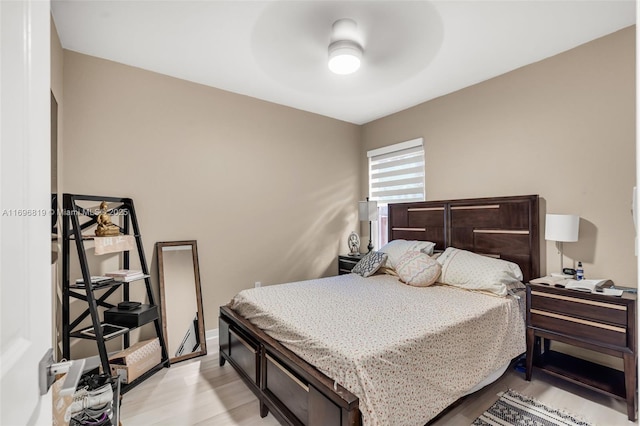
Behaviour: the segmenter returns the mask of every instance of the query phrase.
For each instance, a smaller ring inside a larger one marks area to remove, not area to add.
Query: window
[[[424,201],[425,197],[424,184],[424,155],[423,138],[408,141],[366,152],[369,159],[369,198],[378,202],[378,214],[377,231],[373,236],[374,244],[377,249],[388,242],[388,203]]]

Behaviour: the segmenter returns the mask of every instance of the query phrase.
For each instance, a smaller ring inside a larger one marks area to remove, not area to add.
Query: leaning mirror
[[[206,354],[206,346],[197,247],[196,240],[188,241],[158,242],[156,248],[157,252],[162,318],[164,334],[171,363],[177,362]]]

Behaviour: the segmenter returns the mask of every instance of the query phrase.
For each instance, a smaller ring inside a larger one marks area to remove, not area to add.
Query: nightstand
[[[356,264],[361,260],[364,254],[360,254],[356,255],[338,255],[338,269],[339,275],[351,273],[351,271]]]
[[[526,380],[530,381],[534,367],[582,386],[619,399],[626,401],[628,417],[632,422],[636,419],[637,401],[636,395],[637,379],[636,295],[625,292],[621,297],[609,296],[535,284],[527,284],[526,339],[527,343]],[[555,351],[549,349],[552,340],[606,354],[623,359],[624,372]]]

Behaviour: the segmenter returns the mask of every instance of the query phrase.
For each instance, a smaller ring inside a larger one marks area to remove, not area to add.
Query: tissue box
[[[120,376],[122,383],[130,383],[137,378],[161,362],[161,350],[158,338],[153,339],[139,342],[122,351],[110,356],[109,359],[111,374]]]

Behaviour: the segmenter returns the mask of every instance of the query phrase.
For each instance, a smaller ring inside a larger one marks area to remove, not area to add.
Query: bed
[[[524,322],[521,311],[521,300],[514,296],[500,297],[438,284],[425,289],[400,283],[397,277],[384,274],[364,278],[354,274],[255,289],[239,293],[229,305],[220,308],[219,326],[220,364],[229,362],[260,401],[260,414],[265,417],[269,411],[283,424],[298,425],[423,424],[456,400],[489,380],[495,380],[511,359],[524,351]],[[532,195],[395,204],[389,206],[389,241],[431,241],[436,251],[461,251],[481,254],[483,258],[498,258],[518,265],[523,282],[539,274],[538,196]]]

